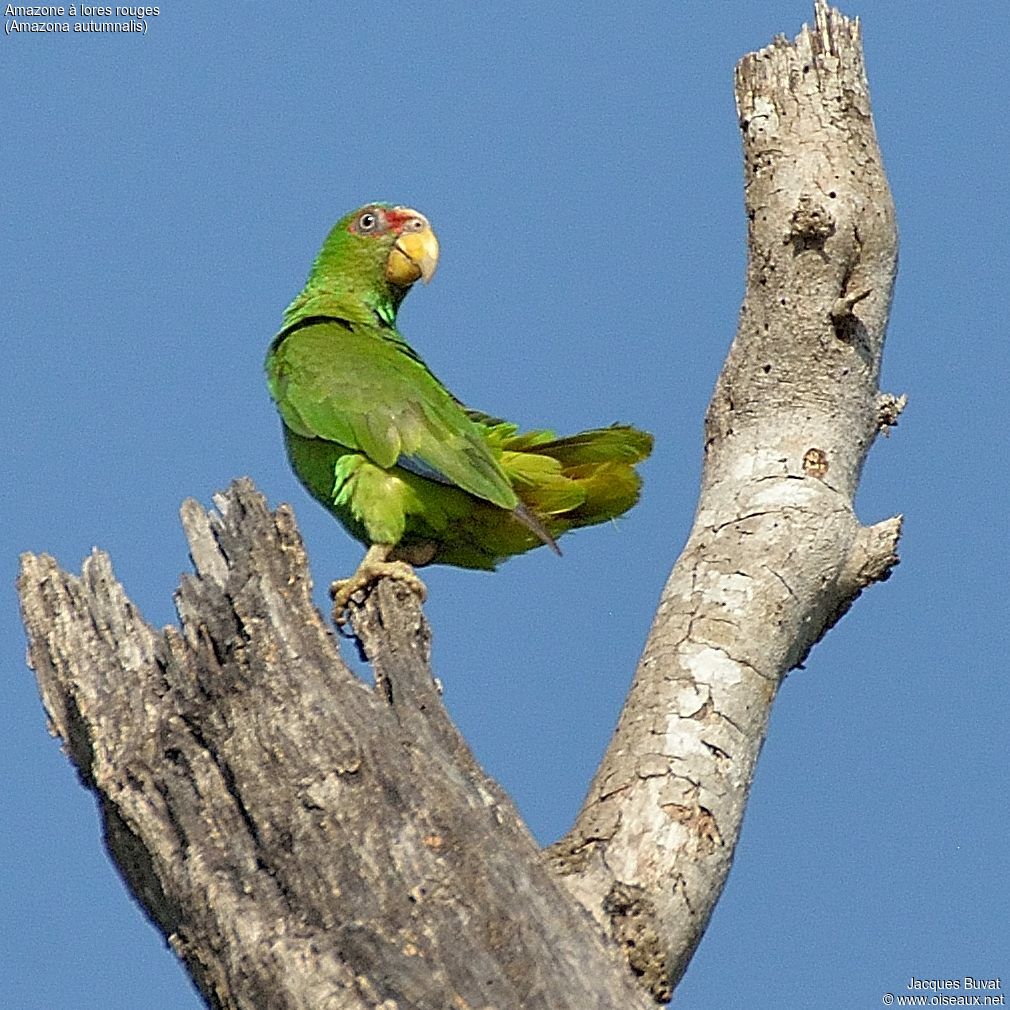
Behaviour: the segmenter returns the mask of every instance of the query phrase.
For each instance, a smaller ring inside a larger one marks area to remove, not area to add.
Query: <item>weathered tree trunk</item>
[[[668,995],[697,946],[728,874],[756,762],[779,683],[870,583],[886,578],[895,563],[900,517],[866,528],[854,517],[853,501],[865,456],[877,433],[895,423],[905,400],[879,393],[877,384],[897,258],[893,207],[873,129],[857,24],[817,3],[815,28],[744,58],[736,69],[736,98],[744,144],[749,247],[747,288],[738,331],[706,415],[706,460],[698,509],[689,541],[669,577],[620,722],[575,825],[551,853],[574,894],[621,943],[657,997]]]
[[[878,393],[877,380],[896,258],[893,211],[873,131],[857,27],[818,0],[815,28],[744,59],[737,70],[737,98],[745,144],[750,263],[740,327],[707,414],[705,470],[695,527],[666,587],[618,729],[571,833],[544,854],[538,850],[508,798],[480,770],[444,710],[428,663],[428,627],[413,594],[385,581],[354,611],[351,624],[375,672],[375,687],[362,684],[342,664],[333,635],[313,605],[304,550],[288,508],[271,513],[247,480],[216,498],[219,516],[187,501],[182,512],[195,569],[176,594],[181,627],[155,631],[139,617],[100,551],[88,558],[78,580],[45,556],[25,555],[19,582],[34,667],[50,722],[103,811],[108,846],[128,885],[180,955],[212,1008],[417,1009],[644,1008],[669,997],[697,945],[727,874],[777,684],[870,583],[885,578],[896,560],[899,519],[863,528],[851,508],[863,459],[877,432],[895,423],[903,401]]]
[[[508,798],[480,771],[444,710],[428,664],[428,629],[414,595],[385,582],[354,615],[355,629],[375,668],[375,689],[356,680],[339,659],[337,643],[311,601],[306,558],[291,512],[283,506],[272,514],[247,480],[217,498],[220,518],[187,501],[182,512],[197,575],[185,578],[176,598],[183,629],[157,633],[141,620],[113,576],[107,556],[97,552],[87,559],[80,581],[60,572],[50,558],[25,557],[21,580],[35,666],[47,711],[85,782],[100,797],[109,848],[129,885],[188,966],[212,1007],[261,1008],[626,1007],[648,1005],[606,947],[596,927],[555,881]]]

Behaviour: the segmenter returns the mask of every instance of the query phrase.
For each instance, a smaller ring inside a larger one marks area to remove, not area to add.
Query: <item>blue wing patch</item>
[[[457,486],[454,482],[435,468],[417,456],[401,454],[396,461],[396,465],[420,477],[448,486]]]

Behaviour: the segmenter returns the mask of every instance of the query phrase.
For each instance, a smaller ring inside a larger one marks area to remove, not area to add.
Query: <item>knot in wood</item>
[[[836,228],[835,220],[829,211],[818,203],[808,194],[802,194],[790,219],[790,233],[787,240],[793,242],[796,253],[811,249],[822,251],[826,240],[835,234]]]
[[[812,447],[805,452],[803,459],[803,469],[806,474],[822,480],[827,473],[829,468],[828,457],[824,451],[816,447]]]
[[[655,907],[643,888],[636,885],[615,881],[603,902],[603,909],[609,915],[614,936],[623,948],[630,967],[638,975],[656,1002],[665,1004],[672,997],[673,985],[665,947],[660,938],[661,932]]]

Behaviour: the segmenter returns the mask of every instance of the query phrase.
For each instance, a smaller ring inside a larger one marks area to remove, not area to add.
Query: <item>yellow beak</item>
[[[400,287],[408,287],[419,279],[427,283],[431,280],[437,266],[439,254],[439,245],[436,237],[430,226],[424,218],[418,215],[416,219],[416,230],[404,230],[395,243],[387,259],[386,270],[387,280]]]

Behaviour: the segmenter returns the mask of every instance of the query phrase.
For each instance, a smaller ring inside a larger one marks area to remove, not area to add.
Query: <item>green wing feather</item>
[[[471,419],[414,353],[406,353],[397,340],[384,338],[377,327],[333,321],[313,321],[281,333],[271,349],[267,370],[271,390],[287,426],[299,436],[323,439],[362,453],[378,466],[388,470],[403,457],[416,459],[454,485],[501,508],[513,510],[520,501],[490,447],[481,426]]]

